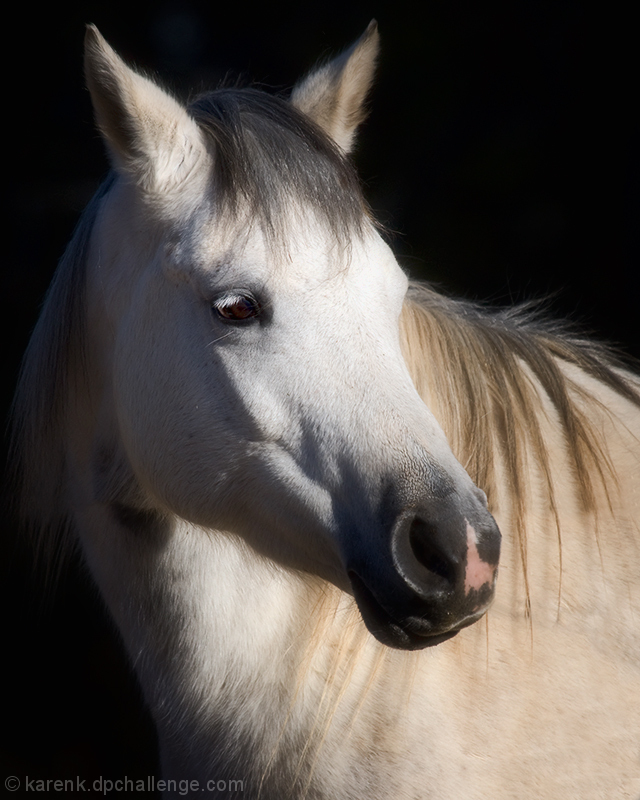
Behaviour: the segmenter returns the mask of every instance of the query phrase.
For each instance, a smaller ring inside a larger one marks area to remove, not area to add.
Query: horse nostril
[[[485,611],[493,595],[499,546],[499,533],[490,515],[479,508],[474,497],[475,508],[467,501],[468,511],[457,495],[440,500],[429,497],[423,507],[408,508],[397,515],[391,533],[390,547],[393,573],[386,573],[384,606],[392,618],[420,636],[430,636],[456,630],[472,623]],[[376,591],[378,576],[370,577],[371,591]],[[367,607],[367,597],[360,598],[355,594],[360,606]],[[468,520],[469,515],[477,522],[474,527]],[[355,591],[358,583],[351,580]]]
[[[423,519],[416,517],[411,523],[409,533],[409,543],[415,559],[435,577],[444,581],[450,587],[454,587],[456,582],[456,565],[441,552],[436,543],[437,537],[435,530]]]

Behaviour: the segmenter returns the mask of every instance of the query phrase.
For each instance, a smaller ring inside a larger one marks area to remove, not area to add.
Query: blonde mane
[[[492,311],[466,301],[443,296],[425,284],[411,283],[401,319],[401,338],[404,356],[416,387],[442,425],[454,453],[475,482],[486,492],[491,509],[501,502],[500,492],[507,493],[514,512],[513,521],[528,598],[527,562],[526,493],[528,457],[533,457],[543,477],[544,488],[557,532],[560,566],[562,562],[561,527],[547,441],[543,437],[541,393],[551,404],[564,441],[579,505],[584,513],[596,510],[596,490],[602,490],[609,506],[616,476],[607,453],[607,444],[595,429],[587,412],[601,402],[562,368],[571,365],[640,408],[640,388],[613,349],[575,335],[567,326],[544,318],[532,304]],[[498,481],[494,465],[503,465]]]
[[[12,491],[16,512],[25,531],[32,538],[34,554],[43,567],[48,578],[55,579],[68,554],[77,543],[69,528],[64,439],[64,421],[71,392],[84,372],[86,362],[85,345],[86,312],[85,308],[86,262],[91,235],[104,198],[113,185],[116,173],[111,173],[99,188],[80,218],[74,233],[59,263],[44,302],[42,311],[24,356],[12,408],[11,425],[10,456]]]

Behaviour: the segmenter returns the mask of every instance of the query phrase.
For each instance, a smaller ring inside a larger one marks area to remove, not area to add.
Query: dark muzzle
[[[385,645],[403,649],[418,649],[440,643],[480,618],[486,611],[494,596],[501,536],[495,521],[481,501],[475,495],[464,503],[456,492],[414,509],[405,509],[396,516],[381,559],[371,551],[366,558],[355,558],[348,571],[353,591],[364,621],[371,633]]]

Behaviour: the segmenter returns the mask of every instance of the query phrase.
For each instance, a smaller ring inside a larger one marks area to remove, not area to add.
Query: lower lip
[[[385,645],[398,649],[411,650],[423,649],[437,645],[455,636],[459,629],[474,621],[474,617],[445,631],[441,631],[436,633],[420,632],[411,629],[411,624],[403,625],[394,620],[380,604],[356,572],[350,572],[349,575],[362,618],[372,635]]]
[[[449,631],[445,633],[424,636],[403,629],[395,623],[391,623],[387,628],[386,635],[380,629],[381,636],[379,640],[386,645],[396,649],[409,650],[419,650],[438,645],[454,637],[459,632],[456,630]],[[387,635],[389,631],[393,632],[391,636]]]

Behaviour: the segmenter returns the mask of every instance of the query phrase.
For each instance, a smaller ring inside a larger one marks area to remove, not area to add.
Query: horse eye
[[[245,294],[236,294],[232,295],[227,295],[217,300],[213,304],[213,308],[217,315],[223,319],[231,321],[245,321],[259,316],[261,309],[257,300],[252,296]]]

